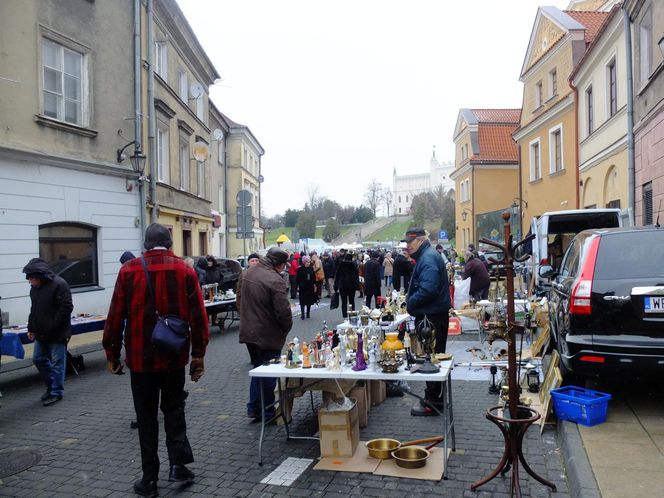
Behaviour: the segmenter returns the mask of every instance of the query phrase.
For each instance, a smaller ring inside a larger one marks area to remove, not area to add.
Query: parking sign
[[[447,241],[448,239],[448,235],[446,230],[441,230],[439,231],[438,240],[442,240]]]

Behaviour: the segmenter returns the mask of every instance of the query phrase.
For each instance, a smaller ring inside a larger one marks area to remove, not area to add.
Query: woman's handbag
[[[316,271],[315,276],[315,278],[316,282],[322,282],[325,280],[325,276],[324,272],[322,268],[320,268]]]
[[[337,309],[339,306],[339,295],[338,291],[335,291],[331,298],[330,307],[330,309]]]
[[[181,352],[188,343],[190,335],[190,327],[187,321],[176,315],[172,315],[160,316],[159,312],[156,306],[156,301],[154,292],[147,268],[145,259],[141,258],[145,274],[148,290],[152,300],[157,320],[152,333],[151,342],[158,349],[163,352],[177,354]]]

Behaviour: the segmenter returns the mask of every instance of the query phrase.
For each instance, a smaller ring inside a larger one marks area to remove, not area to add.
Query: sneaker
[[[62,400],[63,396],[61,395],[55,395],[49,394],[49,395],[43,402],[43,406],[50,406]]]
[[[41,395],[40,399],[42,402],[47,400],[51,395],[50,390],[50,388],[47,388],[45,392]]]
[[[135,481],[133,485],[134,492],[139,495],[148,497],[153,498],[159,496],[157,485],[156,481],[145,481],[142,479],[138,479],[140,480]]]
[[[419,403],[416,403],[411,409],[411,416],[437,416],[440,414],[428,406],[423,406]]]

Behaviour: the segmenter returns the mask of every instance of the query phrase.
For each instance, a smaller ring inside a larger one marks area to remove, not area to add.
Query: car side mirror
[[[558,273],[552,266],[548,265],[544,265],[539,267],[538,273],[540,277],[545,278],[550,278],[555,277]]]

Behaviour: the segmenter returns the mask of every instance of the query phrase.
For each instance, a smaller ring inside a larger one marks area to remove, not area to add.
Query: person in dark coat
[[[31,307],[28,322],[28,339],[35,340],[33,354],[33,362],[40,374],[46,386],[46,391],[41,397],[44,406],[50,406],[63,399],[67,349],[66,345],[72,334],[71,325],[71,314],[73,310],[72,294],[66,281],[54,273],[43,259],[33,257],[23,269],[31,287],[30,291]]]
[[[207,284],[214,284],[216,283],[221,284],[223,280],[222,274],[215,257],[211,255],[207,255],[205,259],[207,260],[207,264],[205,282]]]
[[[310,318],[310,306],[316,302],[315,273],[311,264],[311,260],[309,256],[303,256],[301,260],[302,265],[298,268],[296,276],[296,285],[298,290],[299,300],[301,311],[301,319],[304,320],[306,310],[306,318]]]
[[[126,262],[135,258],[135,255],[130,251],[125,251],[121,256],[119,261],[120,261],[121,264],[127,263]]]
[[[334,285],[334,277],[336,270],[336,265],[334,260],[329,253],[324,253],[322,259],[326,285],[327,293],[326,297],[330,298],[333,291]]]
[[[241,318],[240,322],[239,341],[246,344],[254,369],[272,358],[279,358],[287,336],[292,327],[292,316],[286,282],[280,274],[284,269],[289,255],[280,248],[272,247],[264,258],[260,259],[257,265],[248,268],[242,278],[242,285],[237,294],[237,305]],[[261,418],[261,393],[260,388],[262,384],[266,421],[275,416],[274,402],[275,398],[274,392],[277,382],[277,378],[264,378],[262,382],[257,377],[251,377],[249,400],[247,404],[247,414],[250,419]]]
[[[412,265],[407,257],[404,254],[398,253],[394,260],[393,267],[393,281],[395,290],[400,291],[402,287],[407,294],[411,275],[412,273]]]
[[[200,285],[202,286],[206,284],[206,279],[208,266],[208,262],[206,258],[202,257],[196,261],[194,268],[196,272]]]
[[[381,294],[381,267],[377,253],[373,251],[369,252],[370,259],[366,262],[364,270],[366,302],[367,307],[371,308],[372,297],[374,299],[375,307],[378,307],[377,299]]]
[[[444,353],[447,339],[451,301],[449,291],[449,283],[446,268],[438,252],[432,246],[423,228],[413,228],[406,232],[407,251],[416,262],[407,296],[407,310],[409,314],[415,317],[415,327],[425,326],[427,319],[434,329],[434,353]],[[444,402],[442,394],[442,382],[428,382],[425,391],[425,398],[428,402],[437,406],[442,406]],[[424,415],[438,415],[426,403],[418,402],[411,410],[411,415],[417,416]]]
[[[360,289],[358,269],[353,260],[352,254],[346,253],[343,259],[338,265],[334,281],[334,290],[339,292],[342,315],[345,319],[348,315],[348,304],[353,310],[355,307],[355,292]]]
[[[490,284],[490,276],[483,262],[479,260],[473,252],[467,251],[465,255],[466,261],[464,268],[463,279],[471,278],[470,289],[469,293],[471,297],[478,301],[484,299],[488,299],[488,292]]]

